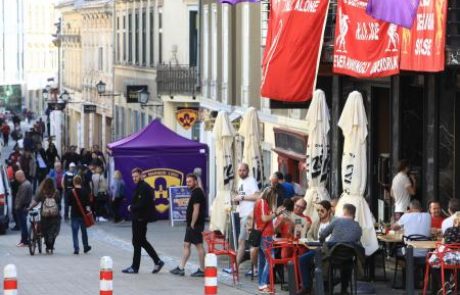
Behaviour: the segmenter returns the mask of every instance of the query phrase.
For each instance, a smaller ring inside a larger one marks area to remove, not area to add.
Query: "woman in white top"
[[[415,195],[416,191],[416,181],[413,175],[408,175],[410,168],[408,160],[400,160],[398,170],[398,172],[395,176],[392,181],[391,190],[391,195],[395,200],[394,217],[395,221],[398,221],[402,215],[406,212],[409,206],[410,202],[410,196]]]
[[[96,217],[97,221],[106,221],[109,214],[108,205],[109,201],[107,191],[108,191],[107,182],[105,178],[103,173],[103,169],[101,166],[97,166],[95,172],[92,176],[92,184],[93,194],[95,198],[95,205]]]

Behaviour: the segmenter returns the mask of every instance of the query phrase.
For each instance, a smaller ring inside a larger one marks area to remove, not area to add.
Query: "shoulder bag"
[[[256,222],[255,211],[255,210],[257,203],[254,207],[253,217],[253,221],[252,228],[249,234],[248,238],[248,242],[250,246],[255,247],[260,247],[260,246],[262,235],[263,232],[271,221],[266,222],[262,230],[256,230],[255,227]]]
[[[93,212],[86,212],[80,202],[79,198],[75,189],[72,189],[72,192],[78,206],[81,214],[82,214],[85,226],[88,228],[94,225],[95,223],[94,217],[92,213]]]

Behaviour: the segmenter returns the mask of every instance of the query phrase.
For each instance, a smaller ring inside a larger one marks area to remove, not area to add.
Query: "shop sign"
[[[84,113],[96,113],[97,106],[93,104],[85,104],[83,105],[84,111]]]
[[[63,102],[48,102],[48,109],[51,111],[63,111],[65,108],[66,104]]]
[[[315,88],[324,31],[327,15],[329,0],[280,0],[271,1],[267,37],[262,66],[262,78],[261,95],[272,100],[291,102],[303,102],[311,99]]]
[[[366,14],[367,0],[339,0],[336,19],[333,72],[339,74],[343,74],[359,78],[373,78],[391,76],[399,73],[399,57],[400,43],[399,30],[397,25],[377,20]]]
[[[174,222],[186,222],[186,214],[188,203],[191,197],[191,193],[187,186],[175,186],[173,187],[169,187],[170,218],[171,226],[174,226]]]
[[[139,92],[145,89],[146,90],[148,91],[148,86],[146,85],[128,85],[127,88],[127,93],[126,95],[127,99],[127,103],[139,103]]]
[[[198,119],[199,114],[197,108],[178,108],[176,114],[176,119],[179,124],[186,130],[190,129],[196,122]]]
[[[401,70],[429,72],[434,72],[443,71],[445,66],[446,21],[447,17],[447,0],[420,0],[415,23],[411,29],[402,29],[401,60]]]

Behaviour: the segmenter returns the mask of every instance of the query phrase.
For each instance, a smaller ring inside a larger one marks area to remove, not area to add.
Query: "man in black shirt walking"
[[[191,197],[187,206],[186,217],[187,226],[184,241],[183,255],[179,266],[169,272],[175,275],[185,276],[184,268],[190,256],[191,250],[191,244],[194,244],[198,252],[200,267],[197,271],[191,274],[192,277],[204,277],[204,260],[205,252],[203,246],[203,241],[202,232],[204,231],[206,206],[206,202],[204,194],[202,190],[198,185],[198,180],[196,174],[187,174],[186,181],[187,186],[191,191]]]
[[[153,260],[155,264],[152,273],[158,273],[164,265],[164,263],[158,256],[152,245],[148,242],[146,237],[147,229],[147,223],[153,220],[155,214],[154,209],[154,202],[153,198],[154,194],[153,190],[150,185],[145,182],[142,177],[142,171],[139,167],[132,170],[132,176],[133,180],[136,185],[131,204],[128,208],[132,215],[132,242],[134,249],[133,261],[131,266],[123,270],[121,272],[132,274],[138,273],[140,265],[141,255],[141,248],[144,248],[149,255]]]

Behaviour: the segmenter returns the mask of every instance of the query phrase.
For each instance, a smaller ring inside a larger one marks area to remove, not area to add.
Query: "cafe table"
[[[413,253],[414,249],[427,249],[425,250],[435,249],[438,242],[440,241],[406,241],[406,246],[407,244],[406,251],[406,294],[411,295],[415,294],[414,287],[414,258]]]

